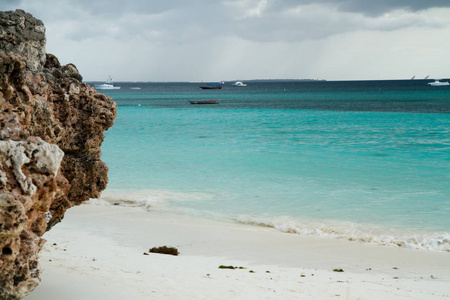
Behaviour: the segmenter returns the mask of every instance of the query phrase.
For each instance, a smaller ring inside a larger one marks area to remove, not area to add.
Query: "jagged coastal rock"
[[[0,252],[0,299],[21,299],[30,293],[40,282],[39,273],[38,254],[45,241],[40,237],[49,229],[62,220],[66,210],[91,198],[98,197],[107,184],[107,166],[100,160],[101,152],[100,146],[104,138],[103,132],[113,125],[117,111],[115,103],[107,96],[97,93],[95,89],[82,82],[82,78],[74,64],[61,66],[57,58],[45,51],[45,28],[43,22],[21,10],[0,12]]]

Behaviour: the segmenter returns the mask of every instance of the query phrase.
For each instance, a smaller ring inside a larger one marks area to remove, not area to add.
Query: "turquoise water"
[[[450,89],[428,87],[425,81],[383,81],[375,82],[251,82],[247,88],[233,88],[226,85],[219,91],[202,91],[197,84],[167,83],[121,83],[122,90],[105,92],[119,104],[116,124],[106,133],[102,158],[110,168],[110,183],[102,198],[111,203],[136,206],[272,227],[288,232],[352,239],[381,244],[397,244],[408,247],[450,251],[450,106]],[[220,105],[190,105],[189,99],[220,99]],[[131,90],[132,86],[140,86],[141,90]]]

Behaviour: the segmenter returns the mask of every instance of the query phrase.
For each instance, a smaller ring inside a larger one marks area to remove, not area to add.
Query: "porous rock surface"
[[[67,209],[91,198],[98,197],[107,184],[107,166],[100,160],[101,152],[100,147],[104,137],[103,132],[113,125],[116,114],[116,105],[108,96],[97,93],[95,89],[84,83],[76,67],[72,64],[61,66],[57,58],[45,52],[45,28],[42,22],[22,10],[0,12],[0,252],[0,299],[21,299],[30,293],[40,282],[39,273],[38,254],[45,241],[41,236],[54,225],[61,221]]]

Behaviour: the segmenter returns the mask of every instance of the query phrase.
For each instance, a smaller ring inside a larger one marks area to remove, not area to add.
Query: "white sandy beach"
[[[283,233],[270,228],[196,219],[190,217],[157,212],[147,212],[135,209],[86,204],[68,210],[64,220],[44,236],[47,242],[41,254],[42,282],[26,300],[62,299],[66,300],[95,299],[301,299],[450,299],[450,253],[406,249]],[[180,252],[179,256],[156,254],[143,255],[151,248],[165,245],[177,247]],[[246,269],[219,269],[219,265],[230,265]],[[341,268],[345,272],[333,272]]]

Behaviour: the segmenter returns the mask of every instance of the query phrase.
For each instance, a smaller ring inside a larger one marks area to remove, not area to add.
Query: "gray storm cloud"
[[[450,68],[442,62],[446,60],[449,43],[441,37],[450,35],[450,1],[446,0],[315,0],[194,0],[190,1],[174,0],[131,0],[126,2],[117,0],[0,0],[0,10],[24,9],[43,21],[46,25],[48,38],[47,49],[63,59],[76,63],[87,79],[103,79],[108,74],[119,74],[115,79],[132,80],[207,80],[212,77],[216,80],[238,77],[247,78],[397,78],[405,73],[410,77],[420,70],[428,75],[435,68],[445,77],[444,72]]]
[[[58,33],[72,40],[80,40],[99,37],[126,38],[139,36],[163,43],[188,43],[215,36],[237,36],[247,40],[264,42],[279,41],[297,41],[305,39],[319,39],[337,34],[361,30],[373,30],[390,31],[412,26],[440,26],[439,20],[426,18],[413,12],[434,8],[450,7],[450,1],[436,0],[421,1],[403,0],[390,1],[386,0],[252,0],[229,0],[219,1],[197,0],[188,1],[172,0],[155,0],[151,1],[137,0],[125,2],[116,0],[102,0],[90,1],[86,0],[70,1],[42,0],[8,0],[0,5],[1,8],[28,7],[33,11],[39,11],[46,24],[62,22],[74,23]],[[385,15],[396,10],[403,10],[393,15]],[[40,9],[51,6],[49,10]]]
[[[437,8],[450,7],[450,2],[445,0],[383,0],[308,0],[274,0],[270,2],[270,7],[275,10],[290,8],[298,6],[314,4],[326,4],[331,5],[340,11],[353,12],[361,13],[367,15],[377,15],[399,9],[415,11],[423,10],[433,8]]]

